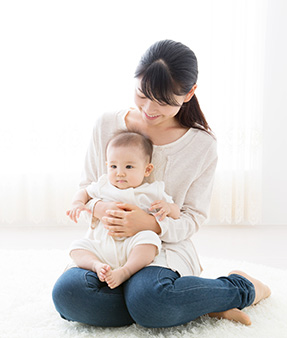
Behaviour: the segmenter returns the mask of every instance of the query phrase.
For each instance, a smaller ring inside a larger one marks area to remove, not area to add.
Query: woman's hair
[[[151,140],[147,137],[140,133],[136,131],[121,130],[117,132],[113,135],[113,136],[109,141],[106,148],[107,150],[108,146],[118,147],[133,146],[141,148],[141,149],[148,160],[149,164],[151,162],[153,150],[153,144]]]
[[[155,43],[143,55],[135,72],[135,77],[141,79],[141,90],[146,97],[156,102],[176,106],[180,104],[175,100],[175,95],[182,96],[187,94],[197,82],[198,71],[196,55],[188,47],[181,43],[170,40],[163,40]],[[182,126],[190,128],[191,127],[204,130],[208,132],[211,130],[199,105],[197,98],[194,94],[190,101],[183,103],[178,113],[175,117]]]

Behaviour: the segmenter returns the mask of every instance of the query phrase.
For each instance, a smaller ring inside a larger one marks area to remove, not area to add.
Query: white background
[[[229,15],[230,11],[246,5],[246,1],[229,0],[177,1],[105,1],[12,1],[0,2],[0,111],[1,115],[0,134],[1,167],[0,171],[7,179],[1,183],[1,201],[7,201],[2,210],[15,204],[15,214],[19,204],[26,203],[22,198],[18,200],[17,190],[33,190],[33,184],[37,184],[45,173],[46,180],[51,179],[51,190],[58,184],[54,180],[56,172],[59,181],[66,179],[70,182],[70,192],[74,191],[80,175],[86,150],[91,134],[93,124],[98,113],[126,107],[133,104],[134,70],[142,53],[155,41],[168,38],[183,42],[193,49],[199,59],[199,77],[197,95],[207,119],[215,131],[219,122],[209,99],[213,95],[222,95],[221,85],[210,84],[211,68],[211,53],[223,50],[224,46],[215,45],[219,40],[218,35],[228,32],[233,18]],[[277,0],[268,2],[266,31],[261,31],[265,41],[263,83],[264,88],[263,107],[263,122],[262,201],[263,211],[262,224],[287,224],[286,192],[287,188],[286,131],[287,117],[286,90],[287,66],[286,35],[287,27],[287,3],[283,0]],[[36,209],[45,203],[45,196],[30,196]],[[250,0],[248,4],[260,13],[260,1]],[[20,187],[27,177],[33,177],[35,181],[27,180],[32,187]],[[220,67],[224,66],[224,56],[220,56]],[[213,30],[214,22],[217,29]],[[58,198],[62,199],[60,191]]]
[[[266,57],[265,78],[264,82],[265,88],[264,100],[263,141],[263,225],[276,224],[287,225],[287,153],[286,149],[287,143],[287,134],[286,130],[287,122],[287,46],[285,42],[287,29],[287,2],[283,0],[277,0],[275,1],[269,1],[268,20],[268,24],[266,38]]]

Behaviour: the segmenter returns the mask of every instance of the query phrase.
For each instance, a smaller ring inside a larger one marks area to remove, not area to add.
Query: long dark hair
[[[181,96],[187,94],[197,82],[198,71],[197,60],[195,53],[182,43],[169,40],[163,40],[155,43],[148,49],[142,57],[135,72],[135,78],[141,78],[141,90],[145,96],[151,100],[170,105],[177,106],[179,105],[174,96],[177,95]],[[211,130],[199,105],[197,98],[194,94],[190,101],[184,103],[175,117],[181,126],[191,128],[199,129],[210,132]]]

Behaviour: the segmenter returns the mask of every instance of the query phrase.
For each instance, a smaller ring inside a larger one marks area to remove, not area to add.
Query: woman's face
[[[174,118],[180,109],[182,104],[186,101],[186,96],[174,96],[179,105],[177,106],[173,106],[165,104],[161,104],[155,101],[149,99],[142,93],[141,88],[141,83],[139,79],[137,79],[136,84],[135,92],[135,96],[134,100],[137,107],[141,113],[144,121],[150,125],[158,125],[158,124],[174,122]]]

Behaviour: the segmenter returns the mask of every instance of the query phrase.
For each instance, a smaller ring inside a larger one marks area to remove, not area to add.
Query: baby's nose
[[[117,173],[118,176],[125,176],[125,175],[124,171],[119,169]]]

